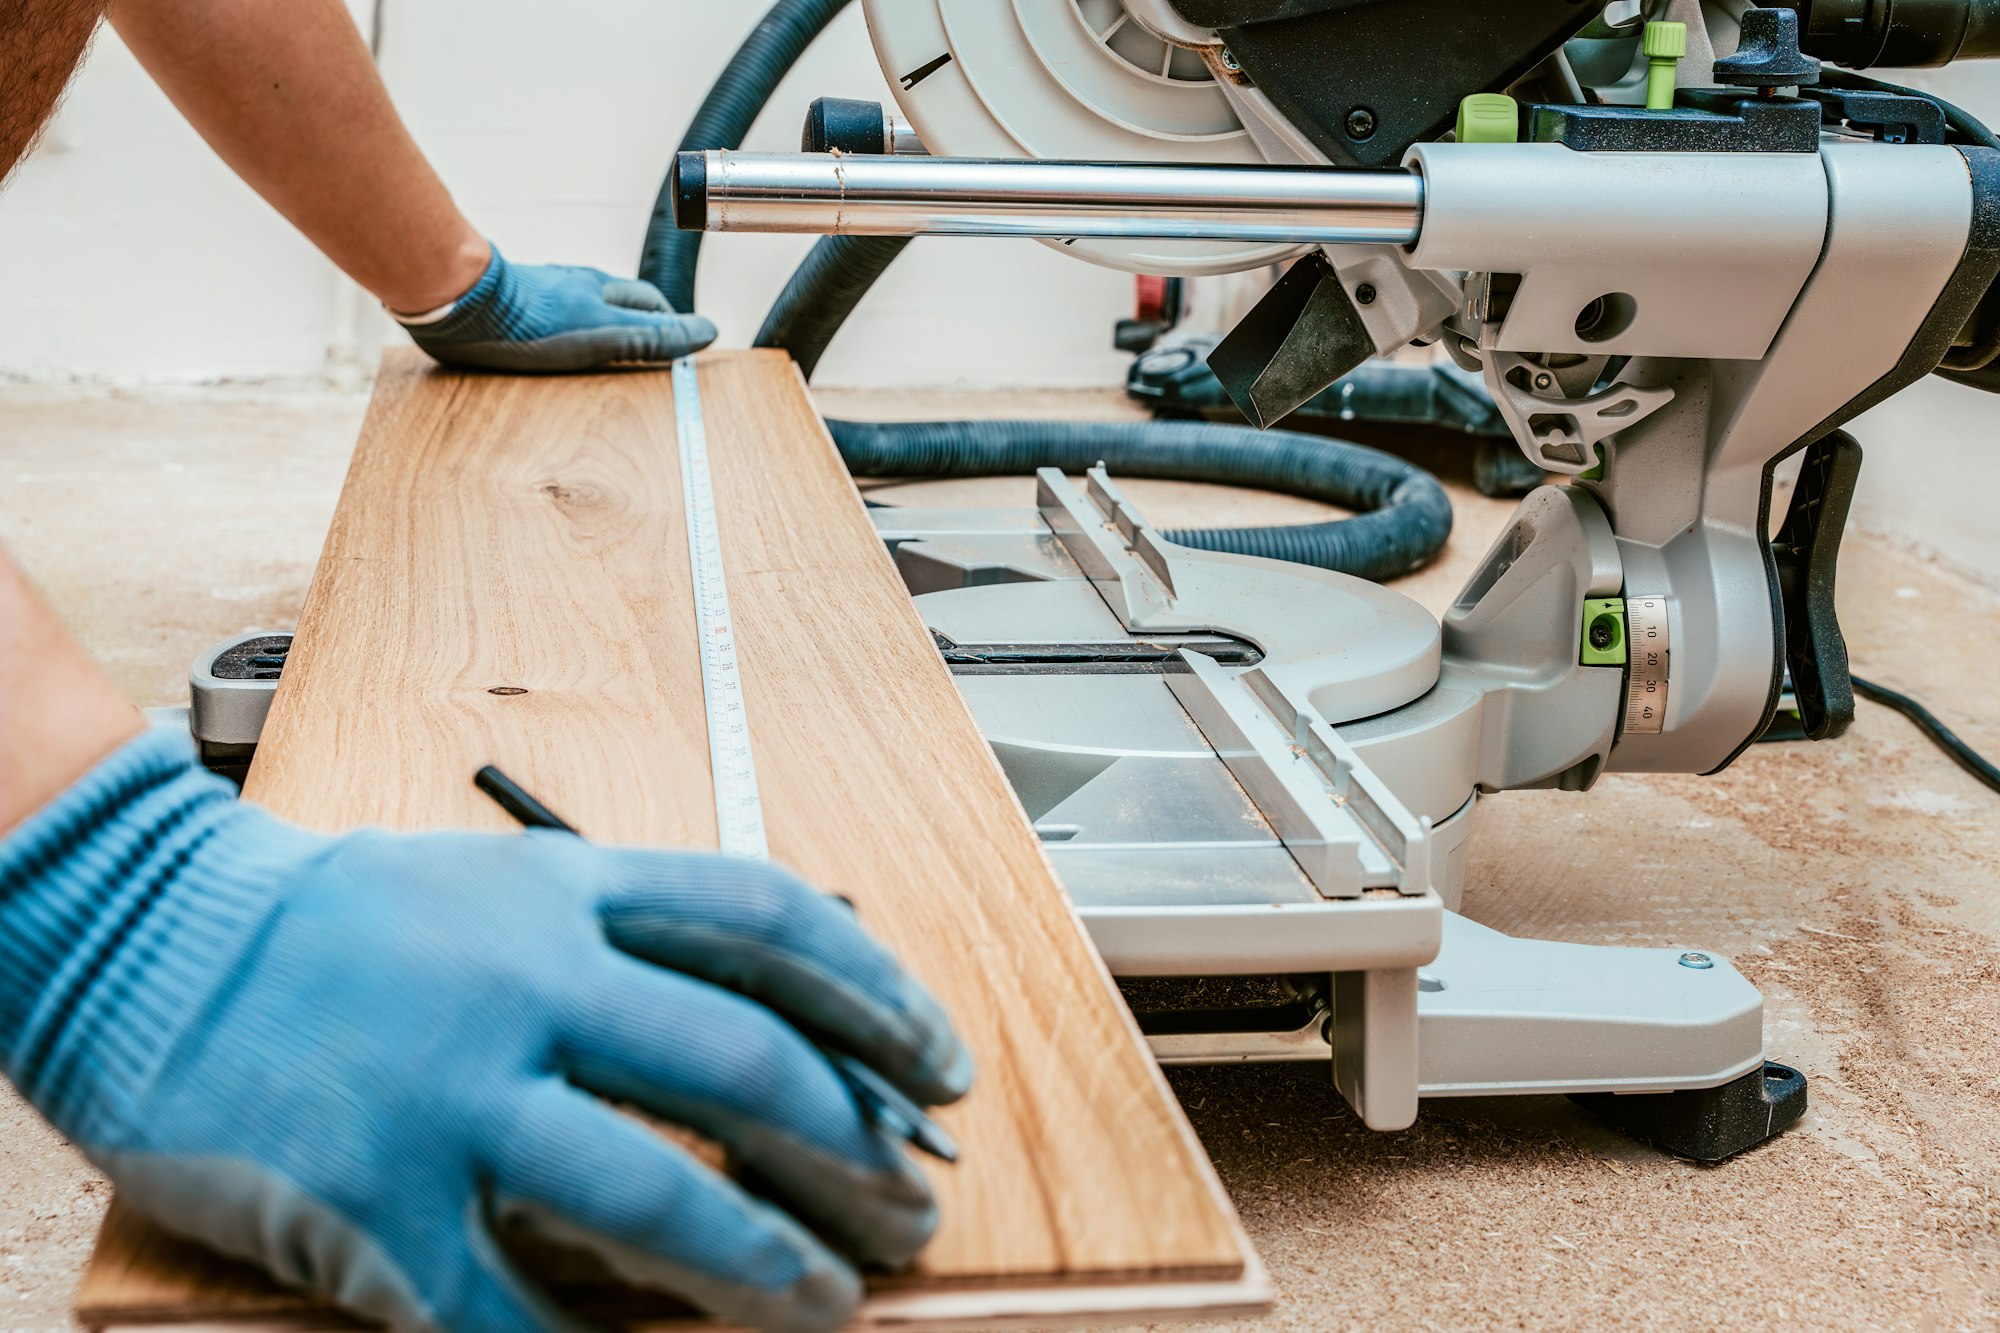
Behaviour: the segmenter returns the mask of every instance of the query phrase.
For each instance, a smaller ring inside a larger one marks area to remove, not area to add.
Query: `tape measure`
[[[675,360],[672,370],[684,505],[715,800],[719,850],[724,854],[768,862],[769,852],[726,584],[695,357]]]

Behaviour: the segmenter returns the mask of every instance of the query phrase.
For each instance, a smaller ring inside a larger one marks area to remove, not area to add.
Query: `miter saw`
[[[1586,791],[1603,773],[1719,771],[1767,730],[1788,677],[1807,734],[1837,736],[1854,710],[1832,593],[1839,542],[1860,453],[1840,424],[1934,369],[1980,384],[2000,347],[2000,149],[1957,107],[1822,65],[1925,64],[2000,52],[2000,3],[1802,0],[1787,7],[1500,0],[862,0],[896,107],[819,108],[804,153],[685,152],[668,193],[681,228],[871,236],[1031,236],[1078,258],[1139,273],[1199,276],[1288,263],[1286,275],[1212,353],[1211,367],[1248,419],[1268,426],[1370,357],[1426,344],[1483,380],[1529,462],[1567,481],[1532,492],[1441,623],[1401,593],[1339,572],[1177,546],[1151,528],[1101,467],[1077,483],[1048,468],[1032,510],[878,509],[875,521],[1106,961],[1119,978],[1264,977],[1280,992],[1268,1005],[1141,1014],[1165,1062],[1320,1060],[1369,1126],[1407,1127],[1422,1096],[1569,1093],[1676,1153],[1715,1160],[1762,1141],[1803,1111],[1804,1079],[1764,1058],[1761,996],[1726,960],[1707,950],[1614,948],[1511,938],[1456,915],[1481,797],[1529,787]],[[1778,465],[1802,455],[1787,514],[1771,539]],[[197,679],[197,733],[204,704],[243,697]]]

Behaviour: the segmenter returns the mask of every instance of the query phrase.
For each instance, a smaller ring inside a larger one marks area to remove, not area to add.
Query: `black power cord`
[[[1854,675],[1851,679],[1855,692],[1864,698],[1897,711],[1907,718],[1964,770],[1990,789],[2000,793],[2000,768],[1977,753],[1924,706],[1909,696]]]

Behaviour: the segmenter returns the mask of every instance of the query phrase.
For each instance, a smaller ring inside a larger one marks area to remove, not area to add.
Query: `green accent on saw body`
[[[1459,106],[1455,134],[1458,143],[1515,143],[1519,136],[1519,107],[1512,97],[1498,93],[1476,93],[1463,98]]]
[[[1677,22],[1653,21],[1645,25],[1642,41],[1643,52],[1648,61],[1646,104],[1648,110],[1659,111],[1673,109],[1677,63],[1686,55],[1687,43],[1686,24]]]
[[[1624,666],[1627,662],[1626,607],[1623,597],[1588,599],[1583,604],[1580,664],[1586,666]]]

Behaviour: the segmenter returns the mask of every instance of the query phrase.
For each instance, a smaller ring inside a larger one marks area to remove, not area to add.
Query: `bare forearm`
[[[141,730],[143,723],[137,711],[68,632],[4,550],[0,546],[0,836],[16,826]]]
[[[0,835],[17,825],[141,729],[139,715],[64,628],[0,546]],[[23,157],[51,113],[88,43],[103,9],[102,0],[0,0],[0,179]]]
[[[404,127],[342,0],[117,0],[110,16],[120,35],[183,114],[233,169],[348,274],[393,309],[414,314],[448,303],[474,285],[488,261],[488,246],[458,209]]]

